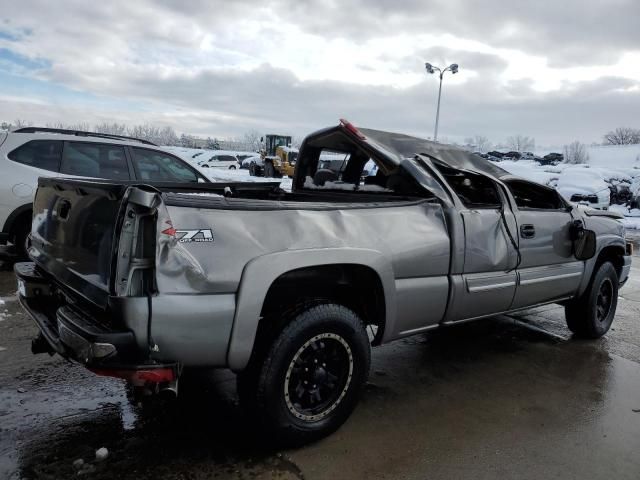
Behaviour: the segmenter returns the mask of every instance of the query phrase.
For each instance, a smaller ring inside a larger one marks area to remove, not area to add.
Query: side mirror
[[[585,229],[578,234],[578,238],[574,242],[574,249],[576,258],[580,260],[587,260],[595,256],[596,250],[596,234],[594,231]]]

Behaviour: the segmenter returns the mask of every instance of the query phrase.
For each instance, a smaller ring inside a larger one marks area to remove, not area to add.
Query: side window
[[[220,155],[215,157],[215,160],[217,161],[234,162],[238,160],[234,157],[229,155]]]
[[[133,162],[136,175],[139,180],[148,181],[181,182],[198,182],[198,175],[181,160],[171,155],[158,151],[140,148],[133,148]]]
[[[80,142],[68,142],[65,146],[60,171],[62,173],[73,175],[108,179],[115,180],[129,180],[130,178],[125,154],[124,147],[116,145],[99,144]]]
[[[554,189],[523,180],[510,180],[505,182],[512,194],[518,207],[522,209],[534,209],[557,210],[566,207],[565,203]]]
[[[480,174],[464,170],[459,170],[440,164],[435,164],[438,170],[466,207],[473,208],[499,208],[502,203],[498,191],[494,182],[489,178]]]
[[[33,140],[19,147],[8,154],[8,158],[13,161],[41,169],[57,172],[59,169],[62,152],[62,141],[58,140]]]

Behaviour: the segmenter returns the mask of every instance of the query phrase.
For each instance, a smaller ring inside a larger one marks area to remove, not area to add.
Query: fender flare
[[[253,349],[261,311],[269,288],[276,279],[287,272],[301,268],[328,265],[343,264],[362,265],[372,269],[379,275],[385,298],[385,332],[391,332],[395,321],[396,303],[395,283],[393,270],[390,260],[378,251],[369,249],[347,248],[325,248],[323,249],[310,249],[280,252],[261,256],[248,262],[243,270],[237,296],[235,312],[227,356],[227,364],[234,371],[241,371],[246,367]]]
[[[624,255],[625,249],[625,240],[617,235],[609,234],[597,235],[597,251],[593,258],[590,259],[585,262],[584,274],[578,289],[576,296],[577,297],[581,296],[587,289],[593,275],[595,266],[603,250],[608,247],[619,247]]]

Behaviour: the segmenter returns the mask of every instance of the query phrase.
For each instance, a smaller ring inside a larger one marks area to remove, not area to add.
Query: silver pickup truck
[[[155,185],[119,184],[54,178],[41,180],[34,204],[29,263],[15,264],[20,301],[41,330],[32,347],[34,353],[54,352],[81,363],[98,374],[125,378],[139,394],[177,391],[178,378],[186,367],[228,368],[237,373],[239,398],[277,440],[300,443],[314,440],[337,429],[353,411],[369,371],[371,346],[450,325],[554,302],[565,305],[568,328],[577,336],[597,339],[608,331],[615,315],[618,290],[629,276],[631,257],[623,226],[610,213],[574,208],[553,189],[512,176],[495,164],[456,148],[400,134],[357,128],[344,120],[341,124],[309,135],[302,145],[290,194],[278,188],[278,184]],[[319,167],[321,154],[342,154],[343,161],[329,168]]]

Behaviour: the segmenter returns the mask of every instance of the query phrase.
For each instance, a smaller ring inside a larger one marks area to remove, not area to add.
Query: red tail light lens
[[[362,140],[365,140],[366,138],[354,125],[347,120],[343,119],[340,119],[340,123],[342,127],[350,133]]]
[[[97,375],[113,377],[118,378],[122,378],[128,381],[136,384],[153,383],[163,383],[175,381],[177,377],[175,370],[169,367],[167,368],[163,367],[163,368],[130,370],[124,369],[105,369],[91,368],[90,370]]]

